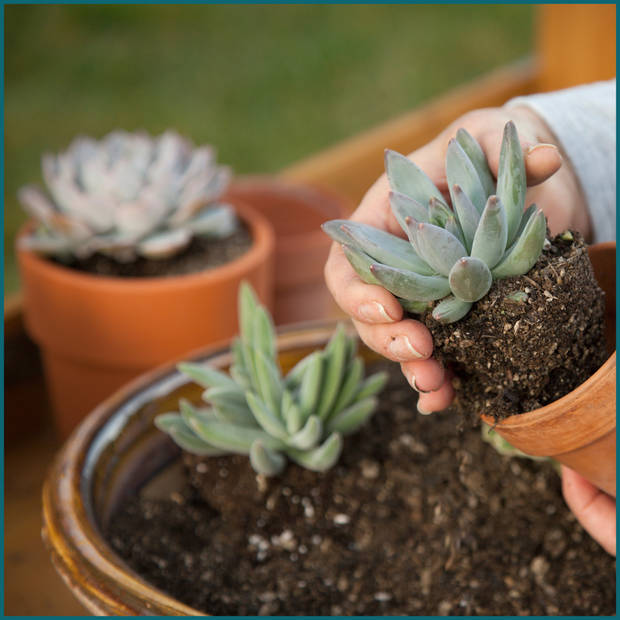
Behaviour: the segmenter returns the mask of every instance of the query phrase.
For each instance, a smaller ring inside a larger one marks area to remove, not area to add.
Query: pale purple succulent
[[[89,137],[77,137],[65,152],[42,155],[42,170],[48,194],[33,185],[20,188],[18,196],[25,209],[38,224],[31,234],[21,238],[21,246],[43,254],[64,258],[69,257],[86,258],[99,251],[121,262],[130,262],[141,256],[153,259],[166,258],[184,249],[195,235],[222,237],[232,234],[239,224],[231,206],[217,202],[232,178],[230,169],[216,164],[214,150],[209,146],[194,147],[190,141],[170,130],[154,138],[143,132],[131,133],[119,130],[111,132],[99,141]]]

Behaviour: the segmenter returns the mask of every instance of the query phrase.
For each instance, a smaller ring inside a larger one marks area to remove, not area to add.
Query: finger
[[[433,346],[431,334],[421,322],[409,318],[396,323],[371,325],[354,320],[354,324],[362,340],[367,346],[390,360],[398,362],[404,362],[429,358],[432,353]]]
[[[401,320],[403,312],[402,307],[395,297],[382,287],[364,283],[351,266],[342,249],[341,244],[333,243],[324,271],[324,275],[327,286],[339,307],[348,315],[362,322],[371,324],[390,323]]]
[[[412,388],[421,393],[428,392],[439,389],[444,382],[445,374],[443,366],[435,359],[431,358],[425,360],[417,360],[401,363],[401,370]]]
[[[610,554],[616,556],[616,511],[615,500],[605,493],[597,488],[579,474],[567,467],[562,466],[562,488],[565,500],[570,509],[587,532]]]
[[[450,405],[454,397],[454,388],[446,372],[446,377],[440,388],[434,391],[426,393],[421,393],[418,400],[417,408],[420,413],[424,415],[427,415],[433,412],[440,411],[444,409]]]

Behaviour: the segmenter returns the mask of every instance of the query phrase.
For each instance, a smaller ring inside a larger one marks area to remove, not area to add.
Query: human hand
[[[449,203],[449,195],[445,173],[445,156],[449,140],[454,137],[458,128],[463,127],[479,142],[488,159],[492,174],[497,175],[502,134],[507,120],[513,120],[517,127],[523,149],[529,189],[526,198],[526,206],[536,201],[546,212],[552,232],[560,232],[570,226],[587,232],[588,220],[573,223],[577,215],[587,213],[579,202],[581,195],[576,178],[568,166],[562,166],[562,158],[557,147],[549,143],[554,137],[540,118],[526,108],[489,108],[469,113],[454,122],[435,139],[409,156],[433,181]],[[325,278],[329,289],[341,309],[351,317],[361,339],[372,349],[393,361],[400,362],[402,371],[413,388],[420,392],[417,409],[424,414],[443,409],[450,404],[454,394],[450,373],[431,357],[433,345],[430,333],[420,321],[403,317],[403,310],[396,298],[380,286],[364,283],[350,265],[340,245],[334,242],[325,269]],[[389,185],[385,173],[371,187],[350,219],[362,222],[404,238],[404,233],[392,214],[389,203]],[[550,186],[550,182],[557,177],[559,181]]]
[[[615,499],[598,489],[579,474],[566,466],[562,466],[562,490],[567,505],[584,528],[609,554],[616,555],[616,508]]]

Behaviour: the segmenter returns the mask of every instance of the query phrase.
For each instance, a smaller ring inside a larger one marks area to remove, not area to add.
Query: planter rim
[[[176,370],[176,363],[181,360],[200,361],[206,359],[226,364],[231,361],[229,346],[230,340],[198,349],[143,374],[116,392],[92,411],[73,432],[54,459],[43,486],[43,525],[42,536],[57,571],[81,602],[94,614],[136,615],[140,613],[140,604],[145,604],[157,615],[206,615],[183,604],[148,583],[126,566],[105,540],[92,518],[90,503],[90,492],[85,489],[84,472],[99,458],[106,447],[113,442],[133,413],[143,404],[139,394],[161,391],[161,382],[167,382],[165,387],[173,389],[189,381]],[[279,351],[325,344],[337,324],[337,320],[303,322],[282,327],[277,330]],[[126,600],[121,600],[113,580],[123,575]],[[78,584],[72,574],[79,574],[83,577]]]
[[[50,279],[69,281],[74,286],[82,288],[98,288],[102,290],[126,289],[134,291],[148,291],[164,286],[171,289],[171,294],[177,289],[190,288],[198,283],[223,281],[243,272],[253,263],[262,261],[275,247],[275,234],[268,220],[254,208],[239,200],[230,200],[239,217],[249,225],[252,236],[252,245],[247,251],[230,262],[199,272],[167,276],[141,277],[123,277],[92,274],[56,264],[33,251],[17,247],[15,251],[35,269]],[[33,225],[33,221],[29,220],[20,229],[17,239],[23,236]]]

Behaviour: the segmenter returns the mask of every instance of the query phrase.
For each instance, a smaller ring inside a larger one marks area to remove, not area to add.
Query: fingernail
[[[419,400],[417,404],[417,409],[420,414],[425,415],[429,415],[433,412],[432,411],[428,411],[421,407]]]
[[[372,323],[384,323],[388,322],[391,323],[395,321],[395,319],[391,318],[386,311],[383,305],[378,302],[375,301],[361,305],[358,309],[358,313],[362,321]]]
[[[424,356],[414,348],[409,340],[406,336],[402,335],[396,337],[389,343],[388,348],[389,353],[395,357],[399,361],[407,361],[413,359],[419,359]]]
[[[530,146],[527,150],[526,155],[528,155],[534,151],[540,148],[551,148],[557,151],[558,151],[558,147],[556,145],[548,143],[537,143],[537,144]]]
[[[412,388],[417,392],[426,394],[431,392],[422,390],[417,386],[416,382],[416,378],[414,374],[412,374],[408,377],[408,381]]]

